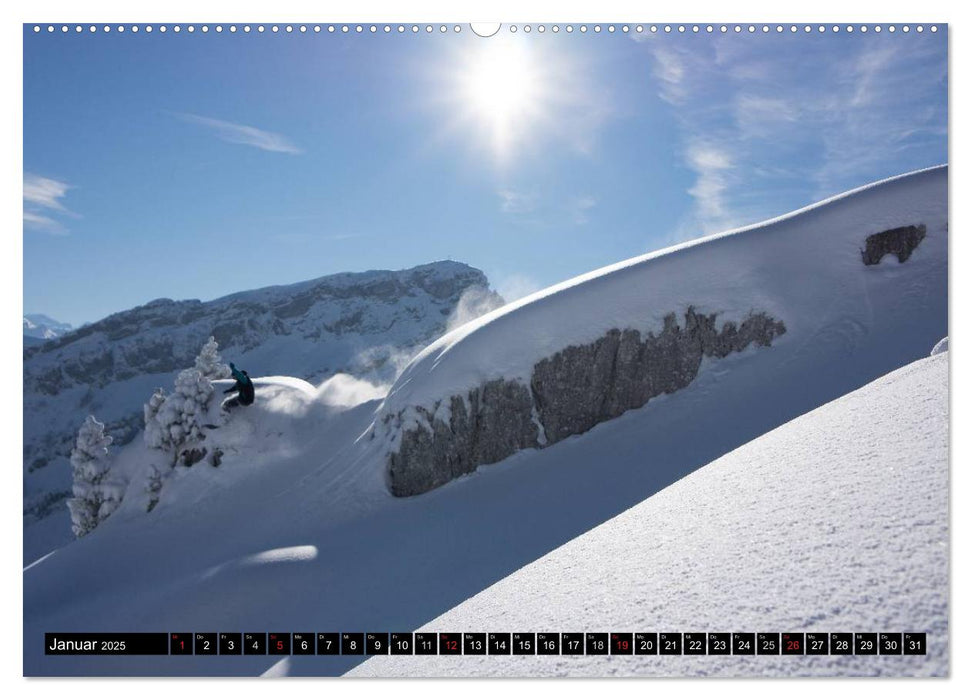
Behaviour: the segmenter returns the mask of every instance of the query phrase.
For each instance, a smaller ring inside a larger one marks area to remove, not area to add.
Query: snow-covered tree
[[[211,335],[195,360],[195,369],[199,370],[203,376],[209,379],[222,379],[230,377],[231,372],[227,364],[223,363],[222,359],[218,351],[218,343]]]
[[[173,464],[177,462],[182,449],[190,442],[200,440],[205,436],[203,429],[206,422],[205,418],[215,393],[211,380],[229,376],[229,367],[223,363],[218,351],[218,344],[211,336],[203,346],[192,368],[184,370],[177,376],[173,393],[167,395],[163,389],[157,389],[144,408],[145,427],[144,440],[149,447],[172,452]]]
[[[145,430],[143,436],[147,446],[168,453],[168,466],[163,468],[153,465],[145,480],[145,490],[149,497],[148,510],[152,510],[159,499],[159,493],[172,468],[179,463],[189,467],[206,456],[208,449],[199,444],[205,437],[204,429],[208,422],[219,418],[208,415],[216,393],[211,380],[229,376],[229,367],[223,364],[214,338],[210,337],[203,346],[192,367],[181,371],[176,378],[173,393],[166,393],[162,388],[158,388],[144,407]]]
[[[170,447],[167,432],[161,429],[161,424],[157,419],[159,411],[166,398],[166,394],[163,388],[157,388],[147,404],[143,405],[145,430],[143,435],[145,443],[150,447],[160,449],[165,449]]]
[[[149,447],[173,451],[173,462],[177,459],[182,447],[191,441],[200,440],[204,437],[205,417],[215,392],[211,381],[195,368],[184,370],[176,377],[174,393],[166,395],[159,389],[144,407],[146,422],[144,438]]]
[[[176,398],[176,401],[166,401],[162,410],[177,410],[179,415],[179,423],[172,423],[172,437],[175,442],[201,439],[204,435],[203,428],[205,414],[214,395],[214,388],[210,380],[197,369],[193,368],[182,371],[176,379],[174,393],[169,399]]]
[[[143,436],[146,444],[155,449],[174,452],[174,447],[169,430],[158,419],[159,412],[167,397],[166,391],[158,387],[144,408],[145,429]],[[145,491],[148,495],[147,511],[151,512],[158,503],[159,495],[165,479],[174,466],[174,457],[171,457],[167,466],[160,467],[155,464],[151,465],[145,481]]]
[[[77,538],[87,534],[116,509],[121,500],[123,489],[112,482],[109,476],[110,465],[108,448],[112,442],[112,437],[105,434],[104,425],[92,416],[88,416],[78,433],[76,445],[72,451],[70,459],[73,470],[73,498],[68,500],[68,505],[72,519],[72,529]]]

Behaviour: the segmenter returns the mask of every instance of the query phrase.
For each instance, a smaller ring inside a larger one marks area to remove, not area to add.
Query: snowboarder
[[[222,405],[223,410],[229,410],[238,406],[249,406],[255,401],[255,391],[254,386],[246,371],[237,369],[233,363],[229,364],[232,376],[236,381],[231,387],[223,393],[228,394],[235,391],[239,391],[237,395],[225,401]]]

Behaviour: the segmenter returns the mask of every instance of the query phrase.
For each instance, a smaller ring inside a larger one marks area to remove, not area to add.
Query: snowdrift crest
[[[523,449],[544,448],[690,385],[708,367],[750,368],[753,384],[784,380],[804,387],[814,402],[831,400],[926,353],[925,333],[936,340],[946,328],[947,212],[947,166],[939,166],[875,183],[768,222],[720,234],[633,259],[572,279],[492,312],[440,338],[419,354],[397,379],[378,412],[372,435],[385,444],[387,480],[392,494],[406,496],[422,493]]]

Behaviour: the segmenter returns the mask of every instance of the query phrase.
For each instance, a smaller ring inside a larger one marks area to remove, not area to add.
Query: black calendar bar
[[[841,655],[897,656],[927,654],[927,634],[922,632],[662,632],[452,632],[446,633],[424,632],[172,632],[168,633],[46,633],[44,641],[46,655],[209,655],[213,656],[280,655],[477,655],[506,656],[525,655],[676,656],[693,655],[796,656]]]
[[[45,655],[169,655],[169,635],[165,633],[45,633]],[[187,641],[191,644],[191,635]]]

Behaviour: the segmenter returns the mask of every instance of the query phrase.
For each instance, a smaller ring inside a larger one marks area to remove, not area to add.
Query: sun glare
[[[533,57],[520,45],[491,38],[460,70],[459,78],[461,98],[469,115],[485,129],[495,154],[501,158],[534,126],[543,105],[543,84]]]

